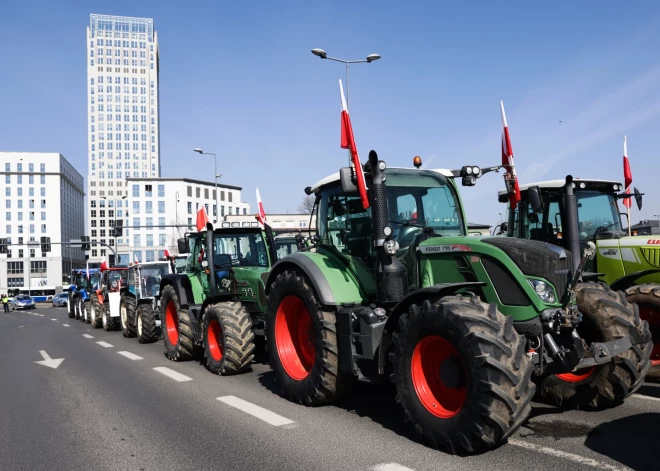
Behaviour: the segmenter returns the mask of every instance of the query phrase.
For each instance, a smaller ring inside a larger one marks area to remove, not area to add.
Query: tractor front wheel
[[[626,298],[628,302],[637,304],[639,309],[640,318],[648,322],[653,342],[654,342],[651,357],[651,367],[647,375],[647,379],[651,379],[655,381],[660,381],[660,285],[656,284],[644,284],[630,287],[625,292]]]
[[[190,315],[188,311],[180,308],[179,299],[172,285],[168,285],[163,289],[161,299],[161,304],[163,311],[163,317],[161,321],[166,357],[173,361],[183,361],[192,359],[194,356],[194,347]]]
[[[574,372],[547,376],[539,384],[540,396],[547,402],[568,408],[596,410],[617,406],[627,397],[641,387],[649,369],[652,343],[637,345],[606,363],[590,368]],[[626,296],[621,292],[615,292],[605,283],[579,283],[576,287],[577,306],[583,317],[577,331],[581,338],[588,342],[608,342],[625,337],[634,338],[640,335],[644,338],[651,339],[647,322],[641,320],[637,309],[626,300]]]
[[[304,277],[293,271],[286,271],[276,277],[272,285],[269,297],[266,323],[267,329],[267,347],[270,365],[285,396],[295,402],[307,405],[314,405],[332,402],[343,393],[348,379],[339,372],[338,350],[335,313],[323,310],[313,290]]]
[[[120,323],[123,336],[127,338],[131,338],[136,336],[136,309],[134,297],[123,295],[120,304]]]
[[[413,305],[399,320],[399,331],[393,334],[394,349],[390,354],[394,372],[392,376],[397,392],[396,399],[403,407],[406,420],[412,423],[420,438],[450,453],[476,453],[496,447],[517,430],[531,412],[530,403],[536,389],[531,379],[533,366],[525,351],[525,339],[514,331],[513,319],[498,312],[495,304],[484,304],[477,296],[467,297],[450,296],[433,303],[427,301],[421,306]]]
[[[92,293],[90,299],[90,306],[89,304],[91,323],[91,327],[95,329],[101,327],[101,317],[102,307],[98,300],[98,296],[96,293]]]
[[[74,318],[75,314],[75,305],[76,299],[74,296],[70,295],[68,297],[67,305],[68,317],[70,318]]]
[[[87,307],[81,297],[77,300],[76,304],[78,309],[81,314],[80,315],[80,319],[81,321],[86,323],[90,323],[89,313]]]
[[[213,374],[228,375],[239,374],[250,370],[255,351],[254,336],[252,329],[252,319],[240,302],[221,302],[208,307],[204,314],[204,352],[207,367]]]
[[[138,342],[142,344],[155,342],[158,338],[156,332],[156,323],[155,314],[151,303],[143,303],[138,306],[136,320],[136,329]]]

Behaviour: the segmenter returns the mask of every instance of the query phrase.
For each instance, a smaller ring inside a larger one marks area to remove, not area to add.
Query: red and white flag
[[[350,149],[353,163],[356,173],[358,190],[362,201],[363,208],[367,209],[370,205],[367,192],[366,182],[355,141],[349,114],[346,103],[341,78],[339,84],[342,108],[341,119],[341,147],[345,149]]]
[[[134,252],[134,263],[137,264],[139,263],[138,256],[137,258],[137,254],[138,253]]]
[[[256,190],[256,195],[258,211],[257,218],[260,224],[264,225],[265,227],[266,223],[266,215],[262,202],[258,188]]]
[[[624,178],[624,185],[627,194],[630,194],[630,186],[633,180],[628,157],[627,156],[627,138],[628,137],[624,136],[624,154],[623,158]],[[623,199],[623,204],[628,208],[632,208],[632,198],[628,197]]]
[[[198,212],[197,211],[196,226],[198,232],[205,230],[206,226],[209,221],[204,205],[203,204]]]
[[[100,267],[100,271],[106,271],[108,268],[107,264],[105,259],[103,259],[103,260]]]
[[[510,136],[504,108],[502,100],[501,103],[501,113],[503,129],[502,136],[502,165],[507,170],[504,177],[506,181],[513,180],[513,190],[509,196],[510,205],[511,209],[515,209],[517,203],[521,200],[521,196],[517,176],[515,170]]]
[[[90,280],[89,266],[89,262],[87,262],[86,265],[86,274],[87,280]]]
[[[164,257],[169,259],[171,256],[171,255],[167,246],[164,249]]]

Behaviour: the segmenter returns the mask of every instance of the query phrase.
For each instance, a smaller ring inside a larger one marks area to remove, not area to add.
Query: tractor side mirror
[[[507,233],[508,229],[508,223],[506,222],[502,222],[500,226],[502,234],[503,233]]]
[[[189,253],[189,240],[186,238],[178,238],[177,243],[178,251],[180,254]]]
[[[342,188],[343,193],[357,193],[358,191],[357,185],[353,182],[353,169],[350,167],[344,167],[340,169],[340,180]]]
[[[634,191],[634,197],[636,201],[637,207],[638,205],[638,210],[641,210],[642,208],[642,196],[643,194],[639,192],[639,191],[635,186]]]
[[[540,194],[540,189],[538,186],[528,187],[528,199],[534,213],[543,213],[544,209],[542,198]]]

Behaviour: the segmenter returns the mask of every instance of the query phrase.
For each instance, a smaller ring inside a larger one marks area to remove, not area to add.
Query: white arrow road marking
[[[62,326],[66,327],[70,327],[70,325],[68,324],[62,324]]]
[[[278,426],[291,424],[295,423],[292,420],[288,419],[266,409],[234,396],[224,396],[216,398],[217,400],[236,408],[274,426]]]
[[[42,361],[35,361],[35,363],[55,369],[64,361],[64,358],[58,359],[51,359],[49,355],[44,351],[42,350],[38,353],[40,353],[43,359]]]
[[[379,464],[370,468],[374,471],[414,471],[413,469],[403,466],[397,463],[382,463],[384,464]]]
[[[117,353],[131,360],[143,360],[143,357],[141,357],[137,355],[127,351],[119,351]]]
[[[179,373],[166,367],[155,367],[154,370],[160,373],[173,379],[178,382],[192,381],[192,378]]]
[[[660,398],[653,397],[640,394],[633,394],[631,397],[639,399],[643,399],[655,401],[660,401]]]
[[[87,334],[82,334],[82,336],[88,339],[90,339],[95,338],[91,335]]]
[[[95,342],[99,345],[105,348],[110,348],[114,347],[113,345],[103,341],[98,341],[100,342]]]
[[[552,456],[566,459],[576,463],[601,469],[601,470],[618,471],[623,471],[629,469],[625,467],[617,467],[594,459],[571,453],[566,452],[543,446],[530,443],[525,441],[510,439],[507,442],[512,445],[546,454]]]

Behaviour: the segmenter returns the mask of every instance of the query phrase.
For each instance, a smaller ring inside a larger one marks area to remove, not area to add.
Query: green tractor
[[[396,400],[403,407],[406,420],[431,444],[452,453],[472,453],[494,448],[517,430],[529,415],[537,384],[565,406],[598,409],[616,406],[640,387],[648,370],[651,346],[648,326],[622,295],[601,284],[579,282],[587,259],[594,254],[590,248],[582,256],[543,242],[502,237],[467,237],[466,219],[454,178],[463,177],[463,186],[472,186],[484,172],[478,167],[464,167],[459,171],[388,168],[372,150],[365,168],[370,206],[366,210],[357,190],[353,167],[346,167],[305,190],[316,197],[316,244],[279,260],[268,275],[267,343],[270,365],[285,397],[307,406],[332,402],[342,395],[355,378],[371,382],[388,377],[396,384]],[[570,382],[584,376],[588,381]]]
[[[575,178],[569,188],[564,180],[548,181],[521,186],[521,201],[513,212],[510,208],[504,232],[511,237],[543,241],[574,251],[566,237],[566,218],[573,216],[567,212],[566,191],[574,192],[578,224],[578,242],[576,246],[583,250],[590,241],[596,244],[596,256],[585,268],[591,279],[603,281],[615,291],[624,291],[628,302],[638,304],[641,318],[649,323],[652,336],[655,341],[651,357],[651,368],[647,377],[660,380],[660,239],[656,236],[629,236],[622,222],[618,204],[618,199],[634,197],[640,210],[643,196],[636,190],[633,194],[622,193],[623,185],[614,181]],[[508,194],[503,190],[498,193],[500,202],[508,201]]]
[[[269,226],[261,227],[255,222],[249,227],[230,227],[228,223],[222,223],[222,228],[215,229],[208,223],[205,231],[186,234],[185,238],[177,240],[179,253],[189,253],[185,272],[162,276],[160,288],[160,302],[163,337],[166,355],[170,360],[179,361],[193,359],[203,350],[207,368],[215,374],[230,375],[250,371],[255,349],[255,335],[264,336],[264,320],[266,307],[265,282],[271,267],[276,259],[274,240]]]

